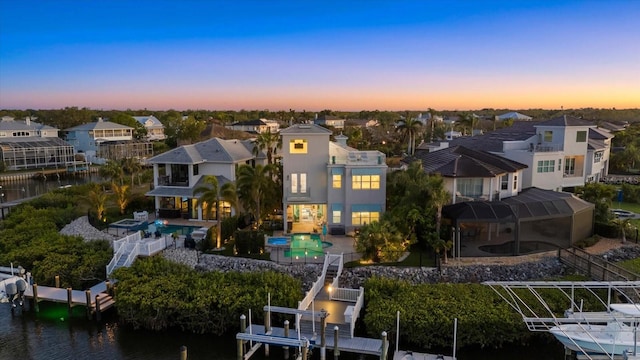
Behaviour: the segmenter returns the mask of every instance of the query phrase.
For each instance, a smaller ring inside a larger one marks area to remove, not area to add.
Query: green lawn
[[[619,208],[624,210],[631,211],[636,213],[640,213],[640,204],[636,203],[624,202],[619,203],[617,202],[613,202],[611,206],[611,208],[615,208],[613,209]]]

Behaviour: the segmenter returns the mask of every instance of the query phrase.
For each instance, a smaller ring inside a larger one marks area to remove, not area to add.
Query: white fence
[[[360,286],[359,290],[359,294],[356,302],[353,309],[353,314],[351,318],[350,328],[351,338],[353,338],[354,337],[355,327],[356,322],[364,303],[364,288]]]
[[[109,276],[115,269],[122,256],[126,256],[126,261],[121,266],[127,267],[131,265],[137,256],[151,256],[163,250],[168,246],[169,238],[167,235],[153,240],[148,239],[142,237],[140,232],[136,232],[123,238],[113,242],[114,255],[112,259],[106,267],[107,276]]]

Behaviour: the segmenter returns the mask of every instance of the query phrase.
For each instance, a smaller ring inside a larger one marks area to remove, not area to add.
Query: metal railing
[[[631,281],[640,280],[640,275],[625,269],[617,265],[607,261],[597,256],[595,256],[577,248],[571,248],[567,249],[558,249],[558,257],[561,262],[590,277],[595,280],[608,281]]]

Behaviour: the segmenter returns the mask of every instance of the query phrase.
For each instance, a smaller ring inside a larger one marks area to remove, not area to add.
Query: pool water
[[[285,237],[272,237],[268,239],[267,242],[270,245],[287,245],[289,241],[289,238]]]
[[[201,228],[198,226],[176,225],[164,225],[162,226],[156,226],[157,229],[163,234],[171,234],[176,233],[179,235],[185,235],[190,234],[194,231]],[[151,229],[147,230],[151,232],[151,230],[155,231],[155,229]]]
[[[284,252],[285,257],[301,258],[304,257],[319,257],[324,256],[324,248],[325,248],[333,245],[328,242],[323,242],[319,234],[293,234],[291,237],[291,242],[290,249]]]

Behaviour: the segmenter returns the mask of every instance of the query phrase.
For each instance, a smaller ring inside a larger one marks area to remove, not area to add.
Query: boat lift
[[[488,286],[510,306],[521,315],[529,331],[548,332],[552,329],[562,325],[573,324],[586,328],[590,325],[616,323],[632,324],[635,332],[640,321],[640,281],[611,281],[607,282],[591,281],[490,281],[482,283]],[[557,302],[559,298],[566,299],[568,305],[564,313],[558,313],[557,309],[552,309],[549,303],[552,297]],[[586,351],[582,351],[581,358],[590,359],[601,359],[604,353],[607,359],[619,358],[606,352],[602,345],[600,355],[595,355]],[[635,307],[635,311],[612,311],[623,303],[625,308]],[[588,311],[583,311],[584,300],[588,300],[593,308]],[[640,359],[635,353],[629,355],[624,359]],[[574,347],[582,349],[577,343],[573,342]],[[594,341],[598,341],[594,337],[590,337]]]

